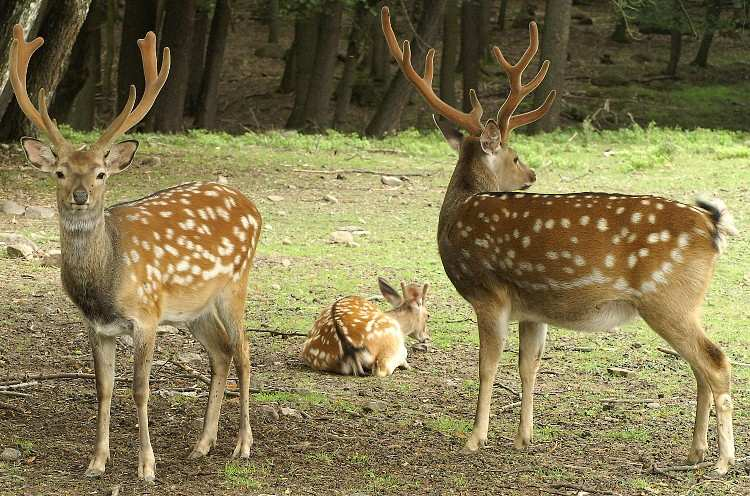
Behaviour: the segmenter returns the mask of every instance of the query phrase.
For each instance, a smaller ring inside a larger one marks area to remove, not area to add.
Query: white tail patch
[[[706,199],[699,198],[695,201],[698,206],[709,212],[716,228],[715,241],[719,253],[722,253],[727,246],[729,237],[738,235],[739,232],[735,224],[734,218],[724,202],[720,198]]]

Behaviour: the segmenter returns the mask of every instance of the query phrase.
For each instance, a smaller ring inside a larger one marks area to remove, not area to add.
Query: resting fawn
[[[522,84],[522,74],[538,50],[537,25],[530,24],[531,43],[517,64],[510,64],[496,46],[493,50],[496,59],[510,79],[510,93],[494,118],[481,123],[482,107],[471,89],[472,111],[464,113],[446,104],[432,90],[434,48],[427,53],[424,76],[418,75],[411,64],[409,43],[400,48],[390,24],[389,10],[382,8],[382,27],[391,53],[406,76],[437,113],[469,132],[469,136],[441,127],[449,143],[460,153],[443,201],[438,224],[438,247],[445,271],[459,294],[472,305],[477,316],[480,340],[479,361],[480,388],[473,431],[465,448],[476,451],[486,443],[493,383],[511,319],[519,322],[519,367],[523,392],[520,425],[514,442],[517,448],[526,448],[532,437],[533,390],[545,343],[548,324],[579,330],[615,329],[639,315],[690,364],[697,382],[697,409],[689,460],[692,464],[703,460],[707,446],[708,419],[713,398],[717,415],[719,456],[715,471],[723,475],[734,462],[730,365],[723,351],[706,336],[700,321],[700,307],[710,282],[719,253],[736,230],[729,212],[720,200],[699,202],[694,206],[655,196],[605,193],[535,194],[512,191],[527,189],[535,182],[535,174],[508,145],[511,130],[540,119],[548,110],[556,94],[550,93],[540,108],[513,116],[522,99],[542,83],[549,65],[548,60],[527,84]]]
[[[367,369],[377,376],[391,375],[396,368],[409,368],[405,337],[412,336],[421,342],[428,341],[429,335],[426,327],[427,313],[424,300],[430,284],[401,284],[403,296],[383,279],[379,278],[380,291],[393,308],[384,313],[375,304],[361,297],[353,296],[341,298],[320,313],[303,347],[302,358],[312,368],[348,375],[363,375]]]
[[[96,444],[86,475],[94,478],[101,475],[110,456],[109,441],[110,406],[113,392],[116,336],[131,335],[134,343],[133,395],[137,409],[139,436],[138,473],[147,483],[155,480],[155,460],[150,440],[147,405],[150,392],[149,383],[157,326],[163,323],[185,323],[209,353],[212,375],[210,392],[202,433],[190,456],[202,457],[215,445],[221,406],[230,363],[234,357],[240,384],[240,430],[233,456],[248,457],[253,440],[249,420],[249,351],[243,327],[248,276],[261,230],[261,217],[253,203],[237,190],[217,183],[191,183],[156,192],[140,199],[105,208],[103,203],[108,178],[128,168],[139,145],[135,140],[114,143],[115,139],[137,124],[149,110],[167,78],[170,64],[169,49],[165,47],[161,70],[157,71],[156,38],[151,31],[139,42],[146,83],[143,97],[135,108],[135,88],[131,86],[127,104],[95,144],[76,148],[66,140],[48,114],[44,90],[40,90],[38,109],[29,101],[25,78],[30,57],[43,42],[40,37],[26,44],[20,24],[15,27],[11,51],[10,78],[19,106],[36,127],[48,136],[51,146],[29,137],[21,140],[30,164],[56,179],[62,259],[61,274],[64,289],[81,312],[87,326],[94,359],[98,405]]]

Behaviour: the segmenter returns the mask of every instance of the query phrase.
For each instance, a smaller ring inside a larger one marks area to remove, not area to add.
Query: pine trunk
[[[195,127],[209,129],[216,127],[216,120],[218,104],[218,87],[223,64],[224,55],[232,12],[232,8],[229,0],[217,0],[211,25],[211,29],[206,52],[205,63],[195,122]]]
[[[479,36],[479,50],[483,59],[489,56],[490,52],[489,48],[490,40],[490,30],[491,4],[490,0],[479,0],[479,14],[477,20]]]
[[[507,11],[509,0],[501,0],[499,8],[498,23],[498,28],[501,32],[505,30],[506,23],[507,17]]]
[[[40,49],[31,60],[27,75],[27,86],[29,95],[36,95],[43,86],[47,91],[49,98],[53,98],[66,67],[68,58],[80,30],[86,18],[89,7],[90,0],[58,0],[51,3],[38,34],[45,38],[44,49]],[[12,105],[7,108],[0,122],[0,141],[10,141],[15,140],[25,135],[33,135],[31,124],[17,105]]]
[[[571,0],[547,0],[545,11],[545,21],[542,30],[542,47],[540,60],[550,60],[550,67],[546,77],[540,86],[535,90],[534,97],[535,106],[541,105],[550,91],[556,90],[558,94],[548,113],[532,126],[532,132],[548,132],[558,128],[560,123],[561,101],[564,90],[565,82],[571,14]]]
[[[383,35],[379,17],[377,16],[372,16],[370,24],[372,45],[371,49],[370,72],[373,80],[379,82],[386,81],[389,75],[388,66],[390,59],[390,55]]]
[[[359,4],[356,8],[349,37],[345,64],[342,76],[336,90],[336,98],[333,125],[334,129],[341,129],[348,113],[351,100],[353,86],[356,74],[357,67],[363,52],[365,35],[366,35],[367,7],[363,4]]]
[[[190,68],[186,101],[186,110],[189,115],[195,115],[197,108],[204,68],[205,60],[206,45],[210,24],[211,12],[202,6],[199,6],[195,16],[190,61]]]
[[[155,104],[150,127],[151,131],[166,133],[174,133],[183,131],[183,121],[190,69],[190,59],[195,11],[195,0],[167,0],[165,4],[165,18],[161,40],[161,46],[170,46],[171,56],[171,65],[170,74]]]
[[[329,105],[334,87],[334,75],[338,52],[341,30],[341,22],[343,11],[343,6],[340,0],[327,1],[320,18],[318,40],[311,79],[304,110],[304,127],[309,130],[316,131],[327,128]]]
[[[295,95],[293,108],[286,125],[289,128],[300,128],[304,123],[304,109],[310,84],[311,75],[313,70],[314,58],[310,54],[315,54],[318,37],[319,16],[314,13],[299,14],[295,24],[295,63],[296,73],[294,77],[294,91]]]
[[[691,64],[705,68],[708,64],[708,55],[714,36],[719,24],[721,13],[722,0],[710,0],[707,6],[705,27],[698,51],[695,58]]]
[[[279,9],[279,0],[269,0],[268,5],[267,21],[269,30],[268,37],[268,43],[278,43],[279,41],[280,24]]]
[[[464,111],[471,111],[471,105],[469,94],[470,89],[478,90],[480,69],[481,53],[479,34],[480,3],[476,0],[464,0],[462,5],[461,26],[461,53],[463,80],[463,107]]]
[[[440,62],[440,98],[453,107],[457,107],[457,102],[455,89],[456,83],[456,61],[459,48],[460,25],[459,22],[459,9],[458,0],[447,0],[445,8],[445,13],[443,21],[443,41],[442,58]]]
[[[121,109],[127,100],[130,85],[136,85],[137,95],[143,95],[144,83],[141,55],[137,45],[137,40],[142,38],[149,31],[156,31],[156,3],[152,0],[126,0],[123,20],[118,63],[116,108]]]
[[[413,86],[399,70],[392,79],[379,107],[365,130],[366,136],[381,137],[391,130],[397,128],[403,110],[413,92]],[[412,63],[416,71],[421,74],[423,70],[426,51],[424,44],[434,45],[438,35],[446,0],[423,0],[422,7],[422,13],[417,29],[417,33],[424,43],[412,38]]]

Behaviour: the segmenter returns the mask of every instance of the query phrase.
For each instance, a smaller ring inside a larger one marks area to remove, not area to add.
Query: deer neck
[[[414,327],[413,316],[407,311],[403,310],[399,308],[395,308],[385,312],[384,313],[389,317],[396,321],[399,325],[401,331],[404,336],[408,335],[410,330]]]

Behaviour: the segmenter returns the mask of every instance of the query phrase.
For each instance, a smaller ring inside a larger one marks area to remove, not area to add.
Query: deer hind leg
[[[485,302],[474,303],[478,323],[480,342],[479,364],[480,386],[473,429],[471,434],[465,445],[464,451],[474,452],[485,446],[487,439],[489,423],[489,416],[492,392],[499,361],[507,335],[510,310],[510,305],[489,304]]]
[[[155,460],[149,434],[148,415],[148,402],[150,394],[149,378],[152,364],[156,333],[156,322],[146,324],[140,321],[135,327],[133,336],[134,346],[134,362],[133,395],[137,411],[139,430],[139,457],[138,476],[148,483],[155,482]]]
[[[188,457],[193,459],[205,456],[216,444],[217,439],[219,418],[232,356],[226,331],[214,308],[189,324],[190,331],[202,345],[208,354],[211,370],[211,383],[209,396],[204,416],[203,430],[194,448]]]
[[[731,382],[731,371],[729,363],[722,350],[706,337],[697,315],[685,317],[675,313],[667,317],[656,311],[651,315],[643,315],[650,326],[666,340],[688,362],[695,372],[698,388],[698,399],[693,440],[689,458],[696,459],[702,456],[705,451],[707,420],[710,403],[709,389],[716,407],[719,453],[719,458],[714,470],[720,475],[726,474],[730,466],[734,464],[735,453],[732,418],[733,404],[730,394]]]
[[[85,473],[86,477],[99,477],[104,473],[106,464],[110,457],[109,441],[110,409],[114,384],[115,362],[115,338],[97,335],[94,329],[89,326],[89,339],[92,347],[95,369],[96,387],[98,404],[96,442],[94,454]]]
[[[520,422],[514,444],[515,449],[525,449],[530,443],[533,436],[533,398],[536,379],[542,356],[544,351],[547,332],[547,325],[543,323],[529,322],[519,322],[519,370],[522,386],[522,401]]]

